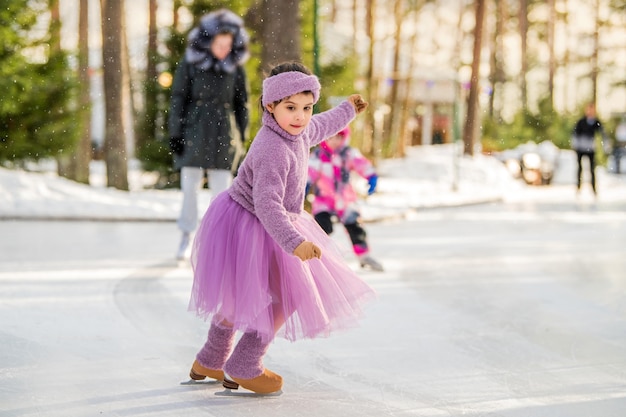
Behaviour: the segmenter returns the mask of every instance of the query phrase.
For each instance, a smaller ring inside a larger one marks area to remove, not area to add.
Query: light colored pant
[[[179,228],[182,232],[191,233],[197,228],[198,222],[198,193],[201,188],[204,175],[204,169],[197,167],[183,167],[181,170],[181,189],[183,193],[183,201],[180,216],[177,223]],[[232,181],[232,175],[230,170],[207,170],[208,178],[208,184],[211,191],[212,200],[221,192],[226,190],[230,185]]]

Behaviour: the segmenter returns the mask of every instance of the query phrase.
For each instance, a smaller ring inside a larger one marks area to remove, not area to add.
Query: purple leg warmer
[[[256,332],[245,332],[237,344],[232,354],[226,363],[224,370],[227,374],[233,377],[243,379],[252,379],[262,374],[264,369],[262,359],[266,352],[269,346],[269,342],[265,343],[257,336]]]
[[[207,340],[204,346],[198,353],[196,357],[197,361],[203,366],[210,369],[217,370],[222,370],[230,354],[232,347],[234,336],[234,331],[232,328],[222,327],[214,323],[213,323],[209,330]]]

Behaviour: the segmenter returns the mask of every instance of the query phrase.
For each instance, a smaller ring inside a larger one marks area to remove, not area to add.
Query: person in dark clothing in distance
[[[238,156],[242,155],[248,121],[248,97],[246,75],[243,66],[248,57],[248,36],[244,28],[242,19],[229,10],[223,9],[202,16],[198,26],[190,31],[184,57],[176,70],[173,82],[169,123],[170,146],[174,159],[174,168],[180,171],[183,200],[178,226],[183,233],[177,254],[177,259],[183,259],[187,256],[191,235],[198,226],[198,194],[206,172],[213,199],[230,186],[233,176],[232,170],[236,169]]]
[[[595,171],[596,162],[595,158],[596,146],[595,138],[598,133],[602,135],[602,145],[604,146],[607,138],[602,125],[596,115],[596,109],[594,103],[588,103],[585,108],[585,115],[577,121],[573,131],[572,146],[577,154],[578,167],[577,184],[577,191],[580,192],[583,173],[582,158],[588,158],[591,177],[591,184],[594,194],[597,195]]]

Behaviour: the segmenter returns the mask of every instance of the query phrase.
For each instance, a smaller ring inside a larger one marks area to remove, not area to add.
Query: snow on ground
[[[402,216],[413,210],[442,206],[452,206],[502,200],[521,200],[531,198],[546,198],[556,200],[575,198],[573,183],[575,176],[575,155],[570,151],[561,151],[560,169],[555,178],[556,184],[548,187],[528,187],[519,180],[513,179],[502,163],[495,158],[479,154],[472,157],[462,155],[453,144],[409,148],[406,158],[382,160],[378,167],[380,177],[377,193],[361,200],[360,208],[364,221],[373,221],[383,218]],[[153,179],[150,173],[140,172],[135,162],[129,169],[130,192],[105,187],[103,162],[92,161],[90,185],[79,184],[56,175],[51,169],[35,172],[0,168],[0,219],[60,219],[173,221],[177,218],[182,198],[180,190],[157,190],[145,188]],[[624,178],[607,174],[599,168],[598,179],[602,200],[626,197]],[[200,213],[209,205],[211,192],[205,189],[199,195]],[[366,184],[364,180],[355,179],[358,191],[365,196]]]

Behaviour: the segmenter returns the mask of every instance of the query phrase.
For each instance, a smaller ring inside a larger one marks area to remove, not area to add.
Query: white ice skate
[[[182,235],[182,236],[178,251],[176,256],[177,260],[185,260],[188,256],[188,250],[190,243],[191,238],[190,237],[190,233],[186,232],[185,231]]]
[[[372,271],[376,271],[381,272],[384,270],[381,264],[370,256],[369,255],[365,255],[359,258],[361,268],[367,269],[371,269]]]

